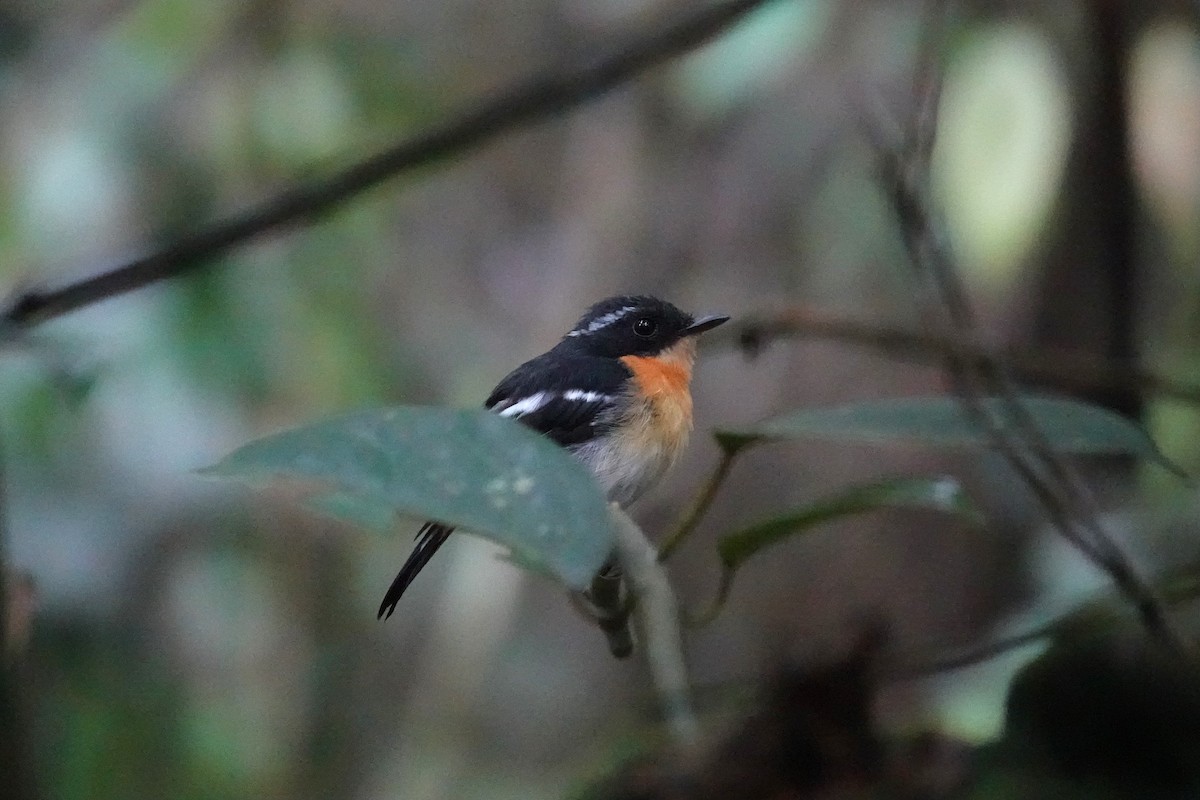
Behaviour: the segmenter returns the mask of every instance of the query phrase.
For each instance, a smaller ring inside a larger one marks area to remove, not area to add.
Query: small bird
[[[692,425],[691,375],[696,351],[696,336],[727,321],[729,316],[709,315],[697,319],[665,301],[649,296],[616,296],[594,304],[553,349],[520,365],[499,383],[485,402],[485,407],[502,416],[516,419],[570,451],[589,467],[610,500],[626,508],[652,486],[675,461],[686,444]],[[385,594],[377,616],[390,617],[405,590],[454,529],[431,520],[420,527],[419,542]]]

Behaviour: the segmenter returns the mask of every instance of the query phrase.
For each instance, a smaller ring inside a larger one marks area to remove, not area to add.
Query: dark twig
[[[922,658],[907,657],[897,666],[888,669],[886,676],[897,679],[918,678],[975,666],[1017,649],[1065,634],[1075,628],[1081,628],[1086,620],[1093,624],[1105,619],[1115,626],[1123,617],[1112,598],[1102,598],[1021,633],[967,647],[944,655]],[[1197,565],[1193,564],[1162,584],[1159,593],[1169,605],[1176,606],[1194,602],[1200,594],[1200,579],[1196,574]]]
[[[790,337],[829,340],[867,347],[895,357],[919,361],[942,362],[956,346],[972,368],[984,368],[993,354],[945,336],[840,317],[814,308],[794,307],[782,311],[751,318],[726,331],[718,331],[705,340],[708,346],[736,346],[749,355],[754,355],[773,340]],[[1039,348],[1006,349],[997,354],[1014,374],[1022,379],[1076,393],[1134,387],[1140,391],[1200,406],[1200,386],[1171,379],[1131,364],[1084,352]]]
[[[1043,625],[1021,633],[924,660],[913,660],[887,670],[887,676],[894,679],[914,679],[958,670],[984,663],[1014,650],[1047,640],[1057,633],[1064,620],[1057,619]]]
[[[956,268],[929,211],[929,158],[937,119],[938,83],[919,79],[917,89],[918,103],[905,142],[898,148],[880,149],[885,186],[914,270],[930,291],[931,301],[926,305],[945,314],[930,315],[943,321],[943,336],[950,344],[947,361],[965,408],[996,448],[1027,485],[1062,535],[1111,577],[1117,587],[1138,612],[1147,630],[1181,654],[1190,653],[1190,647],[1174,625],[1159,594],[1137,571],[1130,558],[1101,525],[1097,503],[1079,477],[1054,450],[1017,397],[1014,384],[1001,363],[992,358],[972,360],[971,353],[986,352]],[[1005,402],[1004,420],[988,412],[983,401],[990,395],[999,395]],[[945,4],[930,3],[938,22],[929,27],[939,31]],[[925,41],[926,48],[937,48],[937,40],[931,37]]]
[[[0,319],[0,329],[33,325],[105,299],[191,272],[219,255],[255,237],[288,224],[309,222],[349,199],[401,173],[472,149],[514,128],[561,113],[609,91],[648,68],[688,51],[723,31],[769,0],[729,0],[697,10],[691,10],[656,29],[631,36],[624,45],[569,72],[540,75],[511,87],[447,123],[401,143],[328,178],[300,185],[246,212],[211,225],[101,274],[49,291],[27,291],[15,297]]]

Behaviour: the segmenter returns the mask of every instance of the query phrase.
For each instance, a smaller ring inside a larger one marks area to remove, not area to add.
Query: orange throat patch
[[[689,388],[696,348],[694,339],[689,338],[682,340],[656,356],[625,356],[620,359],[631,371],[643,395],[649,397],[661,394],[690,394]]]
[[[692,425],[692,400],[690,392],[690,383],[696,348],[695,340],[687,337],[655,357],[625,356],[620,359],[632,373],[641,397],[649,406],[654,417],[655,427],[661,426],[664,436],[686,436]]]

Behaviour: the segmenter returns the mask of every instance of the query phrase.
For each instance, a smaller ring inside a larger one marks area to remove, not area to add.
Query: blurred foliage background
[[[550,346],[589,303],[609,293],[653,292],[689,309],[747,316],[803,307],[883,326],[920,327],[914,288],[863,127],[883,130],[908,113],[923,4],[906,0],[777,0],[717,40],[571,113],[388,183],[319,220],[251,243],[201,273],[93,306],[42,326],[4,354],[0,384],[8,564],[36,585],[36,612],[20,657],[29,750],[41,795],[57,798],[405,797],[558,798],[615,765],[652,729],[653,699],[639,663],[615,661],[554,587],[520,572],[472,537],[453,538],[385,625],[373,619],[379,597],[409,549],[409,525],[384,538],[311,516],[287,499],[235,491],[194,474],[249,438],[344,409],[398,402],[475,406],[510,367]],[[150,0],[3,1],[0,13],[0,272],[9,292],[85,276],[418,132],[534,71],[567,64],[676,6],[663,0],[220,1]],[[1182,381],[1200,381],[1200,55],[1194,3],[1175,2],[963,0],[949,38],[934,179],[948,235],[992,341],[1131,358]],[[962,477],[993,514],[985,531],[914,513],[872,517],[790,543],[750,566],[719,620],[688,638],[693,678],[701,686],[749,686],[786,666],[823,663],[852,647],[866,620],[881,621],[896,652],[934,653],[1043,621],[1106,588],[1102,577],[1043,528],[1028,497],[995,461],[921,447],[819,444],[761,449],[740,463],[701,533],[671,565],[683,601],[702,605],[718,574],[711,541],[727,527],[845,484],[897,473],[946,471]],[[744,424],[785,409],[945,390],[938,365],[905,363],[835,341],[781,340],[749,359],[727,336],[704,351],[695,382],[698,430],[682,466],[635,510],[649,532],[665,529],[717,455],[704,428]],[[975,668],[886,686],[875,703],[885,724],[901,730],[928,724],[976,744],[1000,733],[1009,678],[1038,651],[1029,647]],[[1152,469],[1109,461],[1085,465],[1148,570],[1168,570],[1199,556],[1191,491]],[[1108,386],[1091,397],[1144,419],[1175,461],[1200,467],[1197,408]]]

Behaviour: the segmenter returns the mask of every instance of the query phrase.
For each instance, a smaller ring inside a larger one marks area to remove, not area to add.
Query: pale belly
[[[599,440],[584,444],[574,451],[591,469],[610,500],[625,506],[631,504],[656,482],[676,461],[686,445],[692,425],[690,396],[684,394],[677,401],[660,395],[649,398],[613,432]]]

